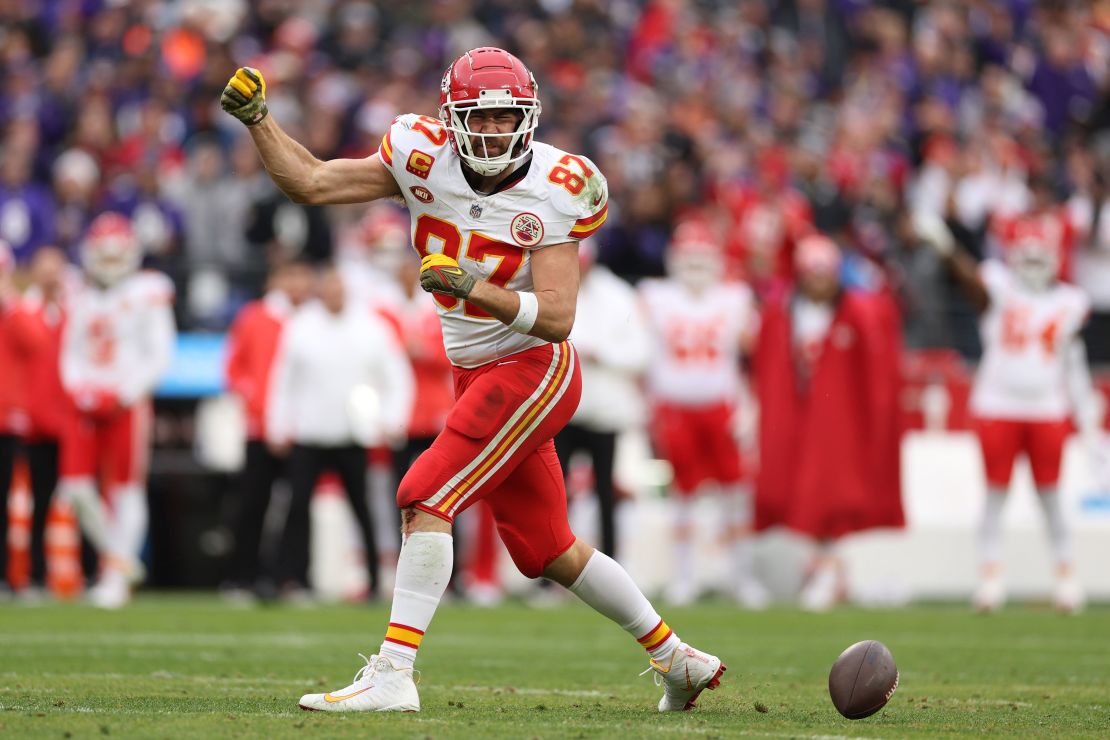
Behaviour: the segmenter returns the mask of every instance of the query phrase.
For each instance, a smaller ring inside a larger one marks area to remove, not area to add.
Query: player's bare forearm
[[[990,301],[988,292],[980,277],[977,264],[971,255],[958,248],[945,260],[960,286],[962,291],[971,303],[974,309],[980,313],[984,312],[989,306]]]
[[[312,204],[360,203],[399,194],[399,189],[391,174],[376,154],[364,159],[341,159],[321,161],[284,131],[271,116],[248,128],[265,168],[276,185],[294,202]]]
[[[536,322],[527,334],[552,342],[560,342],[568,338],[574,319],[576,304],[576,297],[568,300],[556,290],[534,290],[539,306]],[[512,323],[520,309],[520,299],[515,291],[508,290],[483,281],[477,281],[467,300],[490,314],[507,325]]]
[[[294,202],[308,202],[311,195],[311,185],[316,167],[323,164],[304,147],[287,134],[276,122],[270,115],[258,124],[247,128],[249,132],[263,164],[275,184]]]
[[[574,322],[580,280],[577,247],[577,242],[566,242],[534,251],[530,255],[534,293],[538,303],[537,319],[528,334],[552,342],[563,342],[569,335]],[[478,282],[467,298],[473,303],[507,324],[511,324],[516,317],[520,306],[519,299],[515,292],[499,288],[488,283]]]

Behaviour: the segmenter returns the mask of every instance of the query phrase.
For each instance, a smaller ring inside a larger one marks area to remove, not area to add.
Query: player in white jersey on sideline
[[[977,611],[997,611],[1006,601],[1001,562],[1001,517],[1015,459],[1023,452],[1028,458],[1039,500],[1045,516],[1056,567],[1055,608],[1073,614],[1084,607],[1084,591],[1075,570],[1071,533],[1057,490],[1063,449],[1073,421],[1083,430],[1097,422],[1088,411],[1095,407],[1083,341],[1079,334],[1089,312],[1089,300],[1080,288],[1058,281],[1062,257],[1054,243],[1035,232],[1015,234],[1005,251],[1005,261],[989,259],[978,265],[956,245],[945,224],[935,217],[916,216],[917,232],[942,255],[979,313],[983,352],[971,394],[970,405],[982,451],[987,484],[987,496],[978,536],[982,580],[972,600]]]
[[[221,106],[245,124],[273,180],[294,200],[313,203],[352,203],[401,196],[410,210],[413,244],[422,257],[421,288],[434,294],[455,379],[456,400],[443,431],[411,467],[398,488],[405,537],[399,557],[390,619],[379,652],[367,659],[351,685],[335,692],[304,695],[301,708],[328,711],[419,711],[420,702],[413,677],[413,662],[450,577],[452,558],[451,534],[454,516],[481,499],[491,507],[502,539],[522,574],[554,580],[625,630],[650,653],[649,669],[664,689],[659,711],[688,710],[703,690],[715,688],[725,667],[719,659],[681,643],[618,563],[577,539],[569,528],[563,479],[552,439],[572,416],[581,394],[581,375],[573,347],[566,340],[573,324],[579,280],[577,243],[602,227],[608,210],[606,181],[591,161],[533,140],[541,110],[535,78],[520,60],[503,50],[489,47],[469,51],[451,64],[442,79],[440,119],[410,114],[395,119],[376,154],[361,160],[319,161],[282,131],[266,110],[264,80],[258,71],[241,67],[225,88]]]
[[[80,251],[87,279],[73,297],[63,335],[60,359],[62,382],[75,407],[62,437],[59,491],[76,509],[82,528],[100,555],[100,579],[90,592],[91,602],[105,608],[117,608],[129,601],[131,584],[142,577],[139,557],[147,532],[146,478],[151,438],[153,390],[170,363],[176,332],[172,308],[175,289],[165,274],[139,270],[142,250],[127,218],[117,213],[105,213],[93,220]],[[97,482],[104,486],[98,496]]]
[[[647,388],[652,404],[652,434],[657,450],[673,468],[675,569],[665,595],[671,604],[688,604],[697,598],[699,583],[694,551],[700,532],[718,530],[694,521],[694,497],[714,486],[724,495],[724,539],[731,551],[729,594],[748,608],[763,608],[769,595],[752,573],[751,529],[752,519],[751,491],[744,481],[735,417],[742,393],[741,356],[756,334],[758,320],[753,293],[744,282],[723,282],[724,261],[720,246],[709,228],[695,220],[678,225],[668,250],[668,278],[643,281],[639,290],[655,340],[654,357],[647,374]]]

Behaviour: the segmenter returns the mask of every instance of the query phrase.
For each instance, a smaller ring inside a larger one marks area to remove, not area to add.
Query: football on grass
[[[847,719],[861,719],[876,713],[886,705],[898,686],[899,674],[892,655],[886,646],[875,640],[865,640],[850,646],[835,661],[829,674],[829,693],[835,708]]]

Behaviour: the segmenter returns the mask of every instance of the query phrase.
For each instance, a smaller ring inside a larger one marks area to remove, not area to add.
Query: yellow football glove
[[[261,72],[255,68],[240,67],[230,79],[221,96],[221,106],[224,111],[237,118],[249,127],[262,121],[268,114],[265,98],[266,84]]]
[[[467,298],[474,286],[475,278],[462,269],[454,259],[442,254],[429,254],[421,261],[420,286],[427,292],[451,295],[458,298]]]

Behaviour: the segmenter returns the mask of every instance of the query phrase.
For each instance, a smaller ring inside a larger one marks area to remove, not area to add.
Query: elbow
[[[553,323],[545,333],[544,339],[556,343],[561,343],[569,338],[573,325],[573,317]]]
[[[290,200],[294,203],[304,205],[320,205],[320,200],[316,194],[308,190],[297,190],[287,189],[283,191]]]
[[[318,170],[314,167],[296,177],[282,178],[279,182],[280,188],[292,202],[304,205],[320,205],[323,201],[321,188],[317,184]]]
[[[573,328],[576,315],[576,303],[569,303],[561,313],[556,317],[552,327],[552,336],[551,341],[558,342],[566,341],[569,337]]]

